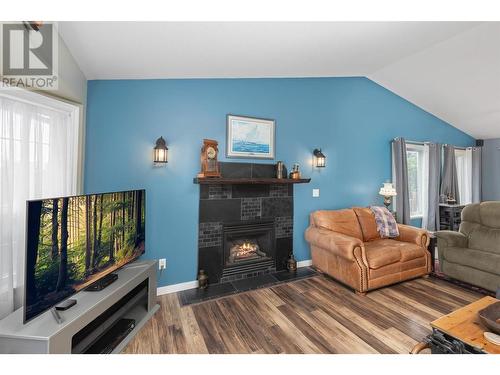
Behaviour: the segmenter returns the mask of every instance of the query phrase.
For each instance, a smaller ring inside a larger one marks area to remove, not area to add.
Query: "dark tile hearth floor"
[[[210,285],[205,289],[191,289],[179,292],[180,301],[182,306],[185,306],[210,300],[238,293],[271,286],[291,281],[303,279],[318,275],[318,274],[312,267],[300,267],[296,272],[280,271],[274,273],[261,275],[255,277],[219,284]]]

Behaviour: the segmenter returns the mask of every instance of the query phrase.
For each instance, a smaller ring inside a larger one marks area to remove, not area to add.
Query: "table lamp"
[[[392,197],[397,195],[396,189],[394,187],[392,183],[386,182],[388,183],[383,183],[383,185],[380,189],[379,194],[380,195],[384,197],[384,204],[388,210],[391,203]]]

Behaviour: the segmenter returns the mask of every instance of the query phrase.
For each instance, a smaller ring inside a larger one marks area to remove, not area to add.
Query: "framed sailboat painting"
[[[229,158],[275,159],[275,120],[232,115],[227,115],[227,132],[226,155]]]

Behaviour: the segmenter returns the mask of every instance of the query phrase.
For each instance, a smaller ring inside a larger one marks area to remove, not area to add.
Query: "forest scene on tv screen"
[[[26,321],[62,300],[89,285],[93,282],[141,255],[145,249],[145,192],[142,190],[72,197],[29,202],[27,227],[26,292]]]

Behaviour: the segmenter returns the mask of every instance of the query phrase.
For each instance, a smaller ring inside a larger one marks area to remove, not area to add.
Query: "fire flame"
[[[237,257],[244,256],[248,254],[256,251],[256,245],[248,242],[246,242],[241,245],[240,245],[236,254]]]

